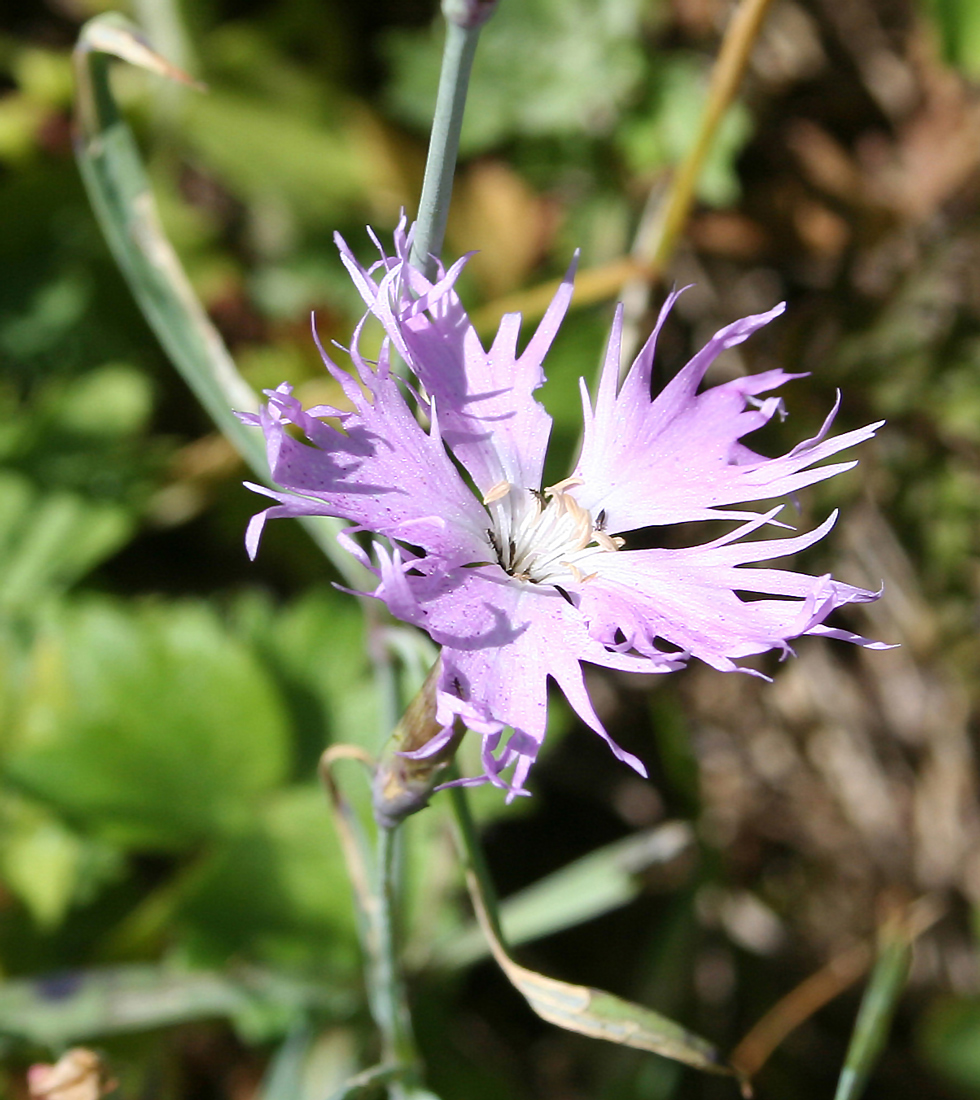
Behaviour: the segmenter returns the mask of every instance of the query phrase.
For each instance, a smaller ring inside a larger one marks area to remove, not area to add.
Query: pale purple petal
[[[745,513],[724,506],[785,496],[852,467],[853,461],[812,468],[814,464],[872,437],[879,423],[826,440],[837,405],[816,437],[777,459],[763,459],[741,444],[742,438],[767,423],[783,407],[780,398],[757,399],[797,376],[776,369],[737,379],[697,393],[704,374],[719,353],[739,343],[783,311],[782,304],[765,314],[747,317],[719,331],[654,399],[649,392],[656,338],[677,295],[669,296],[653,333],[637,357],[618,392],[621,320],[617,313],[593,408],[583,385],[585,427],[582,452],[574,473],[585,483],[576,492],[576,498],[585,508],[605,510],[608,531],[629,531],[649,526],[721,518],[740,519]]]
[[[724,671],[737,670],[736,659],[773,650],[788,654],[790,641],[805,634],[821,632],[813,629],[841,605],[872,601],[879,595],[835,580],[771,568],[743,568],[746,564],[798,553],[823,537],[835,521],[835,514],[815,530],[791,538],[761,541],[733,541],[769,517],[744,524],[743,528],[707,545],[678,549],[646,549],[606,555],[593,579],[579,588],[579,607],[589,622],[589,634],[605,645],[654,657],[669,646]],[[751,599],[740,598],[739,593],[753,594]],[[774,598],[757,599],[760,594]]]
[[[407,264],[407,251],[399,254],[400,263],[382,263],[378,280],[358,263],[341,239],[341,254],[370,310],[378,317],[390,339],[441,409],[443,437],[483,494],[500,482],[538,487],[551,428],[551,418],[532,394],[544,383],[543,362],[567,310],[572,294],[573,264],[522,355],[516,354],[521,315],[505,315],[489,350],[485,349],[453,287],[466,259],[459,261],[434,284]]]
[[[342,431],[302,408],[286,384],[268,393],[269,401],[257,417],[265,433],[272,479],[286,490],[282,508],[269,510],[269,516],[319,514],[342,517],[377,533],[423,546],[452,560],[485,560],[491,551],[486,538],[486,513],[454,467],[442,440],[437,407],[433,407],[429,432],[420,427],[388,366],[386,348],[375,372],[357,353],[356,333],[351,355],[370,397],[323,352],[328,370],[341,382],[356,411],[340,414]],[[302,429],[307,441],[302,442],[289,433],[290,424]],[[254,552],[260,527],[250,528],[250,552]],[[311,410],[323,416],[338,416],[337,409]]]
[[[583,616],[552,588],[517,584],[496,566],[459,570],[452,580],[410,576],[379,547],[380,596],[396,616],[423,627],[442,648],[442,670],[438,692],[437,722],[447,727],[457,716],[482,737],[494,762],[489,778],[509,790],[520,790],[516,772],[508,781],[502,771],[523,761],[522,771],[531,764],[544,738],[547,720],[547,680],[552,676],[583,720],[606,740],[616,755],[645,775],[642,763],[613,744],[592,707],[584,688],[581,660],[629,671],[671,671],[680,665],[666,654],[656,664],[634,655],[609,651],[590,637]],[[508,738],[500,738],[505,726],[514,730]]]
[[[546,734],[548,680],[555,681],[581,719],[642,775],[644,764],[612,743],[585,690],[584,663],[621,671],[667,674],[695,657],[721,670],[759,673],[739,662],[770,650],[786,658],[795,639],[810,634],[880,649],[884,645],[825,622],[837,609],[881,596],[835,579],[757,564],[797,554],[828,534],[835,516],[808,533],[759,540],[760,530],[788,526],[777,518],[782,505],[756,513],[731,506],[786,496],[853,466],[852,460],[818,464],[873,436],[878,424],[831,436],[840,396],[817,434],[774,460],[758,455],[744,440],[785,408],[773,391],[798,376],[774,369],[699,391],[708,367],[721,350],[737,345],[782,311],[782,306],[722,328],[655,398],[650,393],[656,338],[677,295],[670,295],[650,338],[619,385],[621,314],[617,312],[594,403],[583,386],[584,442],[573,476],[544,492],[541,480],[551,420],[533,395],[544,379],[542,364],[572,296],[570,273],[522,355],[516,354],[520,317],[505,316],[489,350],[485,350],[454,289],[465,258],[430,281],[406,264],[412,234],[401,221],[390,256],[376,239],[380,260],[365,269],[341,241],[342,257],[359,291],[420,383],[399,382],[389,369],[387,342],[375,369],[359,354],[357,329],[350,352],[356,375],[345,373],[324,353],[325,366],[343,389],[353,412],[324,406],[304,411],[286,383],[270,394],[266,407],[242,419],[263,429],[276,490],[252,487],[275,502],[250,522],[245,544],[254,556],[266,518],[318,513],[345,517],[356,526],[337,537],[378,579],[373,595],[397,618],[422,628],[442,649],[435,718],[441,732],[414,756],[438,752],[459,720],[480,738],[483,774],[458,783],[492,782],[513,797],[527,793],[524,784]],[[643,527],[708,519],[738,520],[731,530],[707,543],[678,549],[630,550],[610,535]],[[357,530],[385,535],[369,555],[352,536]],[[461,465],[474,480],[475,496],[458,470]]]

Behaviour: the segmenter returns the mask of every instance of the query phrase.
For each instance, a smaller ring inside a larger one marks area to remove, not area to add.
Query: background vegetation
[[[837,531],[801,564],[886,592],[846,624],[903,646],[871,655],[808,641],[793,662],[763,664],[775,684],[694,668],[654,683],[597,674],[590,688],[618,741],[648,762],[654,781],[641,783],[555,701],[547,751],[534,772],[534,798],[507,809],[492,790],[477,798],[494,873],[505,896],[607,843],[653,835],[608,888],[609,855],[536,910],[538,934],[522,956],[544,971],[645,1001],[732,1049],[764,1013],[814,972],[842,995],[811,1013],[761,1071],[760,1096],[801,1100],[831,1095],[859,1002],[860,950],[887,914],[925,895],[941,917],[918,941],[909,985],[868,1098],[980,1097],[980,979],[974,934],[980,887],[980,804],[975,767],[980,516],[980,164],[980,21],[970,0],[775,0],[700,188],[698,209],[660,287],[622,286],[641,333],[665,285],[692,283],[664,332],[659,362],[665,378],[722,323],[788,299],[787,315],[718,363],[714,378],[775,365],[812,374],[787,389],[788,423],[769,427],[759,449],[787,447],[815,430],[842,387],[841,428],[889,419],[856,471],[804,494],[802,525],[843,506]],[[258,501],[240,486],[244,471],[159,351],[110,259],[83,193],[70,147],[71,44],[101,0],[24,0],[0,22],[0,970],[0,1029],[8,1095],[25,1096],[24,1067],[78,1040],[104,1051],[127,1097],[322,1098],[372,1053],[349,891],[314,768],[321,749],[335,739],[377,748],[380,722],[360,613],[299,527],[273,523],[254,566],[244,556],[243,529]],[[346,341],[361,309],[330,241],[336,228],[366,257],[365,222],[384,234],[417,199],[441,36],[429,2],[213,0],[184,4],[134,0],[130,10],[162,53],[209,84],[202,95],[120,67],[114,84],[138,130],[168,231],[246,378],[258,388],[294,380],[308,404],[331,397],[308,332],[311,309],[325,338]],[[730,5],[721,0],[503,0],[479,50],[446,255],[477,249],[463,293],[492,323],[498,302],[561,272],[578,246],[587,272],[629,255],[671,166],[688,147]],[[444,813],[438,802],[412,822],[411,992],[432,1086],[445,1100],[732,1097],[735,1087],[650,1057],[596,1045],[540,1024],[473,945]],[[611,313],[609,301],[575,309],[550,360],[544,400],[557,419],[552,469],[566,470],[580,422],[575,378],[593,376]],[[569,912],[593,891],[619,902],[585,923]]]

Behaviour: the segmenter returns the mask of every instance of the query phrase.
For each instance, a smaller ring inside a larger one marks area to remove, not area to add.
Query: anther
[[[488,505],[507,496],[513,486],[507,480],[501,480],[491,487],[483,496],[482,501],[483,505]]]
[[[626,543],[623,538],[616,536],[611,537],[603,531],[596,529],[593,533],[593,537],[596,543],[603,549],[607,551],[617,551]]]
[[[551,486],[545,488],[545,492],[550,496],[564,493],[567,489],[583,485],[584,479],[574,476],[570,476]]]

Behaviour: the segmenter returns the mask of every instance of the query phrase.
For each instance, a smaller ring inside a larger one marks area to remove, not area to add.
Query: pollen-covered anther
[[[550,495],[566,492],[567,489],[584,485],[584,479],[578,476],[569,476],[551,486],[545,487],[545,492]]]
[[[546,491],[557,506],[559,514],[567,514],[571,519],[577,537],[573,548],[577,550],[584,549],[593,540],[593,527],[590,515],[575,499],[563,491],[559,491],[552,487]]]
[[[622,548],[625,544],[625,540],[617,536],[610,536],[602,531],[594,529],[592,533],[592,537],[597,544],[604,550],[609,551],[616,551]]]
[[[598,576],[598,572],[593,572],[584,576],[582,572],[574,563],[562,560],[559,564],[568,570],[572,575],[576,583],[580,584],[584,584],[593,580]]]
[[[505,480],[501,480],[494,484],[484,495],[481,502],[486,506],[507,496],[512,488],[512,484]]]

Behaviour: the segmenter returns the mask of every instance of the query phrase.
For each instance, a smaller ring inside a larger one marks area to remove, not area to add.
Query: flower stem
[[[390,1100],[404,1100],[418,1084],[420,1062],[411,1028],[410,1014],[397,959],[397,934],[395,918],[395,894],[397,833],[395,828],[378,827],[377,876],[373,928],[374,937],[373,966],[373,1013],[382,1037],[382,1062],[401,1066],[398,1077],[389,1085]]]
[[[495,886],[491,877],[465,788],[456,786],[447,788],[459,837],[464,870],[478,881],[487,920],[497,940],[506,947],[499,914],[499,905]]]
[[[451,18],[447,12],[446,34],[438,89],[414,239],[409,262],[432,280],[435,276],[437,259],[441,253],[447,220],[469,78],[482,22],[466,25]]]

